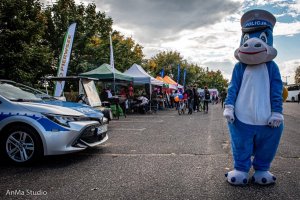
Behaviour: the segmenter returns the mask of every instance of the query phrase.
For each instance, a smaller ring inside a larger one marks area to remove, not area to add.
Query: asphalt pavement
[[[223,174],[232,169],[232,159],[228,131],[226,122],[222,115],[221,104],[211,105],[208,114],[201,112],[179,116],[175,110],[165,110],[157,112],[157,114],[131,115],[112,121],[109,125],[109,140],[101,146],[78,153],[59,156],[50,156],[46,157],[34,165],[23,167],[1,162],[0,167],[0,199],[114,199],[200,199],[300,199],[300,105],[296,103],[284,103],[285,127],[281,142],[271,170],[277,178],[277,183],[270,186],[259,186],[252,183],[244,187],[235,187],[227,183]]]

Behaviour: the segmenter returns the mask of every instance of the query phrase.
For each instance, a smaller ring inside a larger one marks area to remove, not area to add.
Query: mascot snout
[[[277,55],[277,50],[274,48],[270,46],[260,39],[258,38],[250,38],[236,50],[234,54],[236,59],[246,64],[251,65],[255,65],[273,60]]]

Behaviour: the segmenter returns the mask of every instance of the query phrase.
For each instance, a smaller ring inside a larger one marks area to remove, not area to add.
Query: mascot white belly
[[[271,115],[270,88],[270,84],[268,71],[265,62],[263,64],[248,66],[245,70],[243,77],[242,82],[235,106],[235,112],[236,116],[241,122],[252,125],[267,125],[269,119]]]

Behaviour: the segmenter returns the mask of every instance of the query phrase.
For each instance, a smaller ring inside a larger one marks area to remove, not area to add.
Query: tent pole
[[[115,74],[114,76],[114,80],[113,84],[114,92],[114,96],[116,96],[115,83]]]

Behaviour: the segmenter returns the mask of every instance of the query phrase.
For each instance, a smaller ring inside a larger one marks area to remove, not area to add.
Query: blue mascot
[[[247,12],[241,17],[242,35],[240,46],[235,52],[235,56],[238,61],[233,70],[231,83],[228,88],[228,94],[225,103],[224,117],[228,120],[234,164],[234,170],[225,174],[229,183],[235,185],[247,185],[249,177],[249,171],[252,165],[255,171],[252,177],[252,181],[257,184],[266,185],[275,183],[276,177],[269,171],[271,163],[275,156],[279,143],[283,129],[282,98],[282,90],[283,86],[278,66],[272,60],[277,56],[277,51],[273,46],[273,28],[276,22],[275,17],[270,13],[264,10],[255,9]]]

